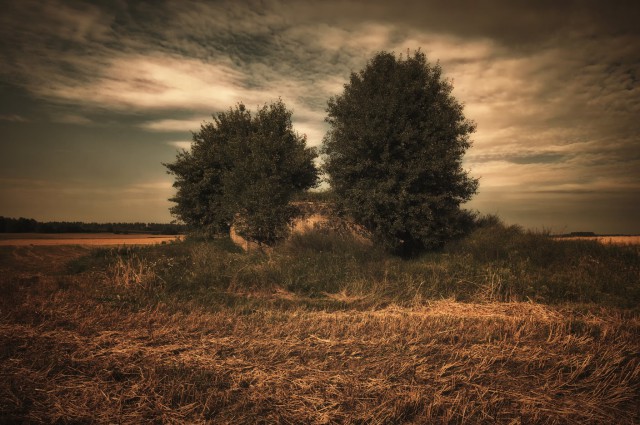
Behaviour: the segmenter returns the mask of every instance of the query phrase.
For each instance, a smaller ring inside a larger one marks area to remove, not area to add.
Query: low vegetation
[[[521,230],[518,226],[506,226],[491,216],[471,235],[448,244],[442,251],[429,253],[409,260],[393,256],[365,241],[355,239],[348,235],[319,230],[295,235],[273,249],[244,253],[225,237],[212,242],[192,241],[167,247],[128,249],[115,254],[111,251],[94,255],[112,255],[124,267],[146,265],[153,277],[144,282],[156,296],[192,295],[198,291],[203,305],[210,307],[226,299],[222,294],[254,294],[282,291],[324,303],[327,294],[341,294],[358,300],[363,308],[377,307],[391,303],[406,307],[421,303],[425,300],[444,299],[472,302],[497,301],[501,302],[588,303],[624,308],[636,308],[640,303],[640,248],[636,245],[626,246],[606,245],[591,241],[570,240],[556,241],[545,234]]]
[[[348,236],[320,231],[295,236],[267,251],[242,252],[227,239],[205,242],[192,240],[152,247],[91,250],[69,247],[1,247],[0,264],[4,296],[0,301],[0,407],[0,422],[50,423],[54,422],[145,423],[150,422],[241,423],[611,423],[631,424],[640,422],[640,251],[638,246],[615,246],[586,241],[559,241],[488,218],[469,237],[449,243],[440,251],[404,260]]]

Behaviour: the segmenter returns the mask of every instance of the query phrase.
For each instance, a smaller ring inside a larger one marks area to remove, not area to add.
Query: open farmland
[[[584,236],[568,237],[564,237],[556,238],[559,240],[588,240],[606,244],[627,245],[636,245],[640,244],[640,236],[635,235],[633,236]]]
[[[127,234],[97,233],[64,233],[56,234],[34,233],[0,233],[0,246],[55,245],[77,245],[100,246],[127,245],[143,245],[163,243],[179,240],[181,236],[171,235]]]
[[[590,241],[557,242],[505,228],[475,235],[443,251],[412,260],[399,260],[353,240],[311,233],[298,236],[268,253],[242,253],[226,240],[111,249],[82,246],[0,246],[0,347],[0,423],[128,423],[521,423],[632,424],[640,422],[640,362],[639,257],[636,248],[601,245]]]

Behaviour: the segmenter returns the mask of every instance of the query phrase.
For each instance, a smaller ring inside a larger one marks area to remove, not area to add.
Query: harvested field
[[[55,245],[77,245],[100,246],[129,245],[143,245],[163,243],[179,240],[181,236],[171,235],[126,234],[94,233],[72,233],[54,234],[32,233],[5,233],[0,235],[0,246],[15,246],[44,245],[48,246]]]
[[[253,304],[205,305],[200,299],[165,297],[139,276],[153,274],[153,266],[125,252],[114,264],[92,265],[77,272],[79,262],[100,257],[87,247],[53,246],[1,247],[0,258],[2,298],[0,304],[0,423],[209,423],[213,424],[288,423],[519,423],[632,424],[640,422],[640,315],[637,311],[581,305],[547,305],[529,302],[459,302],[448,299],[365,308],[345,295],[332,305],[322,298],[305,299],[282,288],[253,288],[249,294]],[[169,245],[156,248],[157,252],[181,247]],[[230,289],[215,296],[231,296]]]
[[[590,240],[595,241],[606,244],[625,245],[635,245],[640,244],[640,236],[580,236],[578,237],[559,237],[555,239],[560,240],[583,240],[587,241]]]

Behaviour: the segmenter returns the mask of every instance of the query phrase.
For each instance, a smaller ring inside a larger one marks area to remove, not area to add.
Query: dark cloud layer
[[[0,48],[0,214],[42,219],[118,220],[167,220],[171,182],[160,163],[172,160],[176,148],[188,146],[190,133],[212,114],[241,101],[252,107],[280,97],[294,110],[294,124],[312,145],[319,145],[326,129],[323,118],[327,98],[340,92],[350,72],[360,70],[377,50],[401,52],[420,47],[432,61],[440,60],[447,77],[453,80],[455,96],[465,103],[467,116],[478,123],[474,146],[468,153],[465,165],[482,180],[479,195],[468,206],[532,227],[607,232],[639,232],[640,178],[640,78],[640,4],[633,2],[569,1],[562,2],[464,1],[408,1],[396,6],[386,1],[297,1],[209,2],[47,1],[0,2]]]

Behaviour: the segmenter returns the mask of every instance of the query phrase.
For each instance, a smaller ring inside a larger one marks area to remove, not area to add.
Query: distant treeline
[[[182,224],[150,223],[134,222],[136,223],[95,223],[73,222],[39,222],[33,219],[23,218],[11,218],[0,216],[0,233],[119,233],[123,234],[130,233],[165,234],[171,235],[186,233],[186,226]]]

